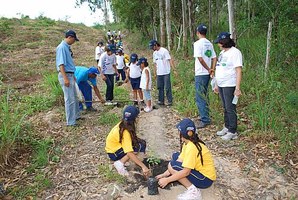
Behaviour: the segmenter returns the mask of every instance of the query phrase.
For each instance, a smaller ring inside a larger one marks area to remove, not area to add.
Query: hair
[[[234,40],[228,37],[229,38],[227,38],[222,39],[218,42],[223,45],[221,46],[224,48],[228,48],[235,47],[235,43]]]
[[[206,37],[207,31],[208,30],[200,30],[202,31],[198,31],[201,35],[205,35]]]
[[[188,137],[188,138],[183,137],[182,133],[180,133],[180,151],[182,151],[182,147],[183,145],[182,141],[182,137],[189,140],[195,145],[198,150],[198,155],[196,156],[200,156],[201,163],[203,166],[203,159],[202,152],[202,148],[200,143],[204,144],[205,146],[205,143],[199,138],[197,134],[194,134],[194,131],[193,134],[193,135]]]
[[[160,43],[156,42],[156,44],[159,48],[161,46]]]
[[[119,125],[119,141],[121,144],[123,137],[123,133],[126,129],[129,132],[132,140],[132,145],[133,147],[137,147],[139,139],[136,134],[136,131],[135,120],[131,121],[126,121],[122,119],[122,120]]]

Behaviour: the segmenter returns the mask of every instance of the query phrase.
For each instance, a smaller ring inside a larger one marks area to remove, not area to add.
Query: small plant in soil
[[[151,168],[160,164],[161,163],[161,159],[157,158],[153,156],[149,157],[146,159],[147,164],[148,162],[149,168]]]

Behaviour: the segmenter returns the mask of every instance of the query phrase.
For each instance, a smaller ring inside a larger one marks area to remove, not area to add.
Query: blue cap
[[[124,109],[123,114],[123,120],[128,121],[134,121],[138,115],[139,113],[139,109],[136,107],[131,105],[129,106],[128,106]]]
[[[197,28],[197,32],[198,32],[202,34],[206,34],[207,32],[207,26],[204,24],[200,24]]]
[[[138,59],[138,55],[134,53],[132,54],[131,54],[130,58],[130,62],[133,63],[137,61]]]
[[[215,43],[219,43],[219,41],[226,38],[230,38],[230,35],[232,35],[228,32],[221,32],[217,37],[217,39],[213,42]]]
[[[94,67],[90,67],[88,70],[88,74],[100,74],[99,70],[97,69],[99,68]]]
[[[107,49],[113,53],[116,53],[116,46],[113,44],[108,44],[107,47]]]
[[[149,43],[149,48],[152,49],[153,49],[153,48],[157,43],[157,41],[155,40],[151,40]]]
[[[196,128],[194,123],[191,119],[187,118],[184,119],[177,124],[176,126],[184,138],[188,139],[194,134],[196,134]],[[191,135],[187,133],[190,131],[194,132]]]
[[[137,65],[141,65],[141,63],[147,63],[147,59],[144,57],[143,57],[139,59]]]
[[[66,31],[65,36],[66,38],[70,36],[75,38],[76,41],[80,41],[79,40],[76,35],[75,31],[71,30],[67,30],[69,31]]]

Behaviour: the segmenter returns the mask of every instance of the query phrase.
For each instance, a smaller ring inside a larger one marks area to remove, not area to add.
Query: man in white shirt
[[[158,99],[158,104],[160,105],[164,105],[164,91],[166,91],[166,95],[168,102],[167,106],[171,106],[173,102],[172,94],[171,81],[170,75],[171,67],[175,67],[174,66],[173,60],[172,60],[168,50],[163,47],[161,47],[159,43],[155,40],[151,40],[149,43],[149,47],[154,51],[153,54],[153,62],[156,70],[154,71],[154,75],[157,79]]]
[[[103,46],[103,42],[98,42],[98,43],[95,49],[95,59],[98,65],[99,61],[101,55],[104,51],[102,47]]]
[[[216,63],[216,55],[212,44],[206,37],[207,29],[206,25],[202,24],[197,27],[197,35],[199,39],[194,44],[195,71],[195,80],[196,98],[196,102],[200,116],[200,120],[198,128],[203,128],[210,124],[211,122],[209,115],[209,107],[208,88],[210,77],[213,77],[215,67]]]

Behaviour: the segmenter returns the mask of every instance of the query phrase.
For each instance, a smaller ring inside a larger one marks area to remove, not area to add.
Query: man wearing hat
[[[153,50],[154,51],[153,56],[153,61],[156,71],[154,71],[154,75],[155,75],[157,79],[158,99],[158,103],[159,105],[163,105],[165,104],[164,99],[164,91],[166,91],[166,95],[168,102],[168,106],[171,106],[173,102],[172,94],[171,81],[170,75],[171,67],[173,68],[174,66],[173,60],[172,60],[168,50],[165,48],[160,46],[160,44],[155,40],[151,40],[149,43],[149,48]]]
[[[79,103],[75,96],[77,96],[75,86],[75,76],[74,78],[75,66],[72,57],[72,52],[70,46],[76,42],[74,41],[79,41],[74,30],[68,30],[65,34],[65,39],[57,46],[56,51],[56,69],[59,73],[58,75],[58,79],[61,85],[64,95],[65,104],[66,120],[67,126],[76,126],[76,119],[80,118],[79,107]]]
[[[80,66],[76,66],[75,77],[76,77],[76,81],[78,85],[80,90],[82,93],[84,97],[86,108],[87,111],[95,111],[97,110],[92,107],[92,87],[94,91],[99,100],[103,103],[105,102],[105,101],[102,97],[97,86],[96,77],[98,73],[99,75],[99,70],[95,67],[91,67],[89,68]],[[80,110],[83,110],[83,106],[81,102],[79,104]]]
[[[197,35],[199,39],[194,43],[194,47],[195,69],[195,75],[196,103],[200,116],[200,120],[198,128],[203,128],[210,124],[211,122],[209,115],[208,89],[210,77],[213,77],[215,67],[216,63],[216,55],[212,44],[206,37],[207,29],[207,25],[202,24],[197,27]]]

